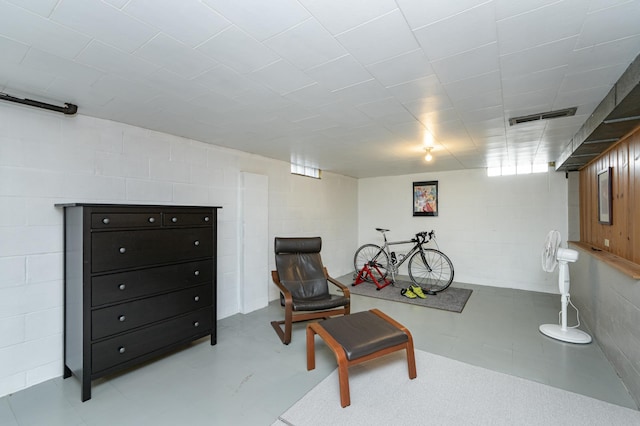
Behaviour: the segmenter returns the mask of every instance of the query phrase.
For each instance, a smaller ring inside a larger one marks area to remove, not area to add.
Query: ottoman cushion
[[[348,360],[354,360],[373,353],[377,351],[407,342],[408,336],[402,331],[372,312],[364,311],[341,317],[332,318],[318,322],[344,349]]]

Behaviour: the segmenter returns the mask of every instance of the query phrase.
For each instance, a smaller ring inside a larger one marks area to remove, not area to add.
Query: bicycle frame
[[[387,240],[386,233],[381,231],[383,235],[384,244],[380,247],[382,251],[386,252],[390,262],[391,281],[395,283],[396,279],[395,277],[399,267],[415,253],[419,250],[423,250],[422,244],[426,243],[417,239],[390,242]],[[402,259],[398,260],[394,252],[390,251],[390,246],[395,245],[416,243],[409,252],[406,253]],[[379,253],[373,258],[373,260],[377,259]]]

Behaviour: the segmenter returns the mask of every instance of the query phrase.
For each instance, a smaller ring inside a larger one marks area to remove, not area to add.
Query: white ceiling
[[[554,161],[640,50],[640,0],[493,0],[10,0],[0,0],[0,92],[52,103],[77,103],[80,114],[119,121],[286,161],[296,162],[356,178]],[[510,117],[577,106],[576,116],[509,127]],[[423,145],[430,138],[435,145],[433,162],[425,163]]]

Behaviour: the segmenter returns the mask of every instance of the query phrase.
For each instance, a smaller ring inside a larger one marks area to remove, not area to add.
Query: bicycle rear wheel
[[[379,281],[385,278],[388,274],[389,260],[387,253],[378,246],[374,244],[366,244],[357,249],[354,256],[354,267],[357,275],[367,264],[370,264],[373,260],[375,267],[370,267],[371,272],[375,278],[375,279]],[[371,278],[368,276],[362,277],[367,281],[372,282]]]
[[[454,268],[452,263],[448,257],[443,253],[434,249],[423,249],[423,252],[418,251],[409,259],[408,270],[411,281],[422,288],[424,291],[428,291],[436,293],[445,290],[452,283],[454,275]]]

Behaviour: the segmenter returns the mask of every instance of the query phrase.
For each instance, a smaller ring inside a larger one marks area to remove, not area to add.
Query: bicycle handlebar
[[[436,231],[432,230],[430,231],[426,231],[420,232],[416,234],[416,240],[420,242],[420,243],[424,243],[428,242],[432,239],[435,238],[435,232]]]

